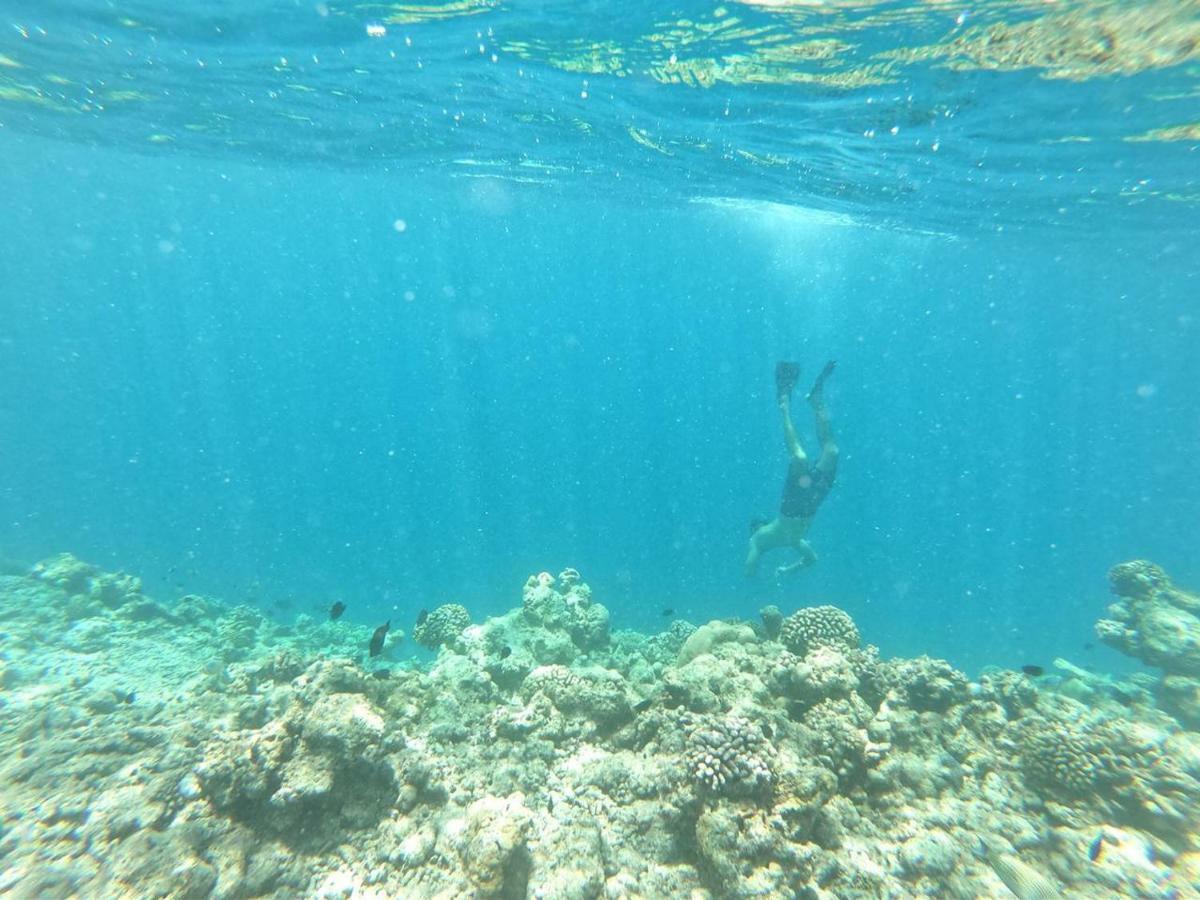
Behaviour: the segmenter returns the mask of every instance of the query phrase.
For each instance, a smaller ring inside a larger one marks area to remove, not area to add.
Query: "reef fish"
[[[382,652],[387,634],[390,628],[390,619],[382,625],[376,628],[370,640],[368,648],[370,657],[376,657]]]
[[[500,659],[505,659],[509,657],[512,652],[512,648],[506,645],[506,646],[501,647],[498,654]]]
[[[1021,666],[1021,671],[1025,674],[1032,677],[1040,677],[1046,673],[1042,666],[1031,664]]]
[[[336,601],[331,607],[329,611],[329,617],[331,621],[335,621],[340,618],[347,608],[345,604],[341,601]]]
[[[1062,896],[1062,891],[1050,879],[1022,861],[1012,854],[993,851],[980,839],[978,852],[986,861],[1003,884],[1021,900],[1054,900]]]
[[[663,608],[662,613],[661,613],[663,617],[671,617],[675,615],[675,609],[671,607]]]
[[[1088,853],[1089,860],[1096,863],[1101,857],[1104,845],[1104,835],[1101,833],[1095,837],[1089,846]]]
[[[419,612],[416,619],[415,625],[420,626],[424,624],[428,618],[429,615],[428,610],[423,608]]]

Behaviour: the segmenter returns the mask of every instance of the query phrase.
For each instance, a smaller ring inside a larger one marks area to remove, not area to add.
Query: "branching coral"
[[[773,753],[761,727],[739,716],[729,716],[723,719],[707,718],[694,726],[688,736],[687,761],[693,778],[702,788],[717,793],[754,793],[770,786],[774,778],[770,761]]]

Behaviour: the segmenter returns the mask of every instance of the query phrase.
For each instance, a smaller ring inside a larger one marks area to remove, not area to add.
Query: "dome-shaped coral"
[[[1109,748],[1109,742],[1113,737],[1103,725],[1092,728],[1062,720],[1030,715],[1022,720],[1020,728],[1021,768],[1030,781],[1064,798],[1089,796],[1101,785],[1122,779],[1126,766]]]
[[[854,650],[860,647],[860,634],[851,617],[845,612],[833,606],[826,605],[801,609],[784,619],[780,633],[780,640],[790,651],[802,657],[817,646],[829,646]]]
[[[471,623],[470,616],[466,608],[459,604],[445,604],[438,607],[426,617],[424,621],[414,627],[412,635],[416,642],[431,649],[436,649],[445,644],[453,642]]]

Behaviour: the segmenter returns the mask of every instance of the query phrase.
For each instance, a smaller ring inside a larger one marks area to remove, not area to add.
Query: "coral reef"
[[[6,638],[0,658],[0,786],[7,801],[0,822],[0,892],[17,896],[634,898],[1004,896],[1190,896],[1200,887],[1200,741],[1155,704],[1156,693],[1062,665],[1057,681],[994,670],[974,682],[940,659],[882,659],[845,612],[829,606],[763,614],[764,625],[676,622],[658,636],[609,630],[607,613],[574,570],[529,579],[519,609],[472,626],[458,607],[441,606],[424,621],[420,640],[439,649],[433,664],[363,668],[370,627],[300,618],[280,625],[258,611],[192,595],[159,605],[132,582],[60,556],[25,575],[0,575],[0,619]]]

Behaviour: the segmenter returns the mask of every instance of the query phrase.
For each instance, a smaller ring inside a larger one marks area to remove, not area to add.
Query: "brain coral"
[[[860,634],[850,615],[835,607],[826,605],[801,609],[784,619],[780,633],[780,641],[795,654],[803,656],[817,646],[829,646],[855,650],[860,646]]]
[[[688,735],[687,754],[689,768],[695,781],[704,788],[714,792],[731,793],[737,792],[752,793],[772,783],[773,775],[770,763],[771,748],[760,726],[738,716],[730,716],[723,719],[707,719],[695,726]]]
[[[413,639],[421,645],[435,650],[444,644],[452,642],[471,624],[470,616],[466,608],[459,604],[444,604],[435,609],[423,622],[415,626],[413,632]]]

